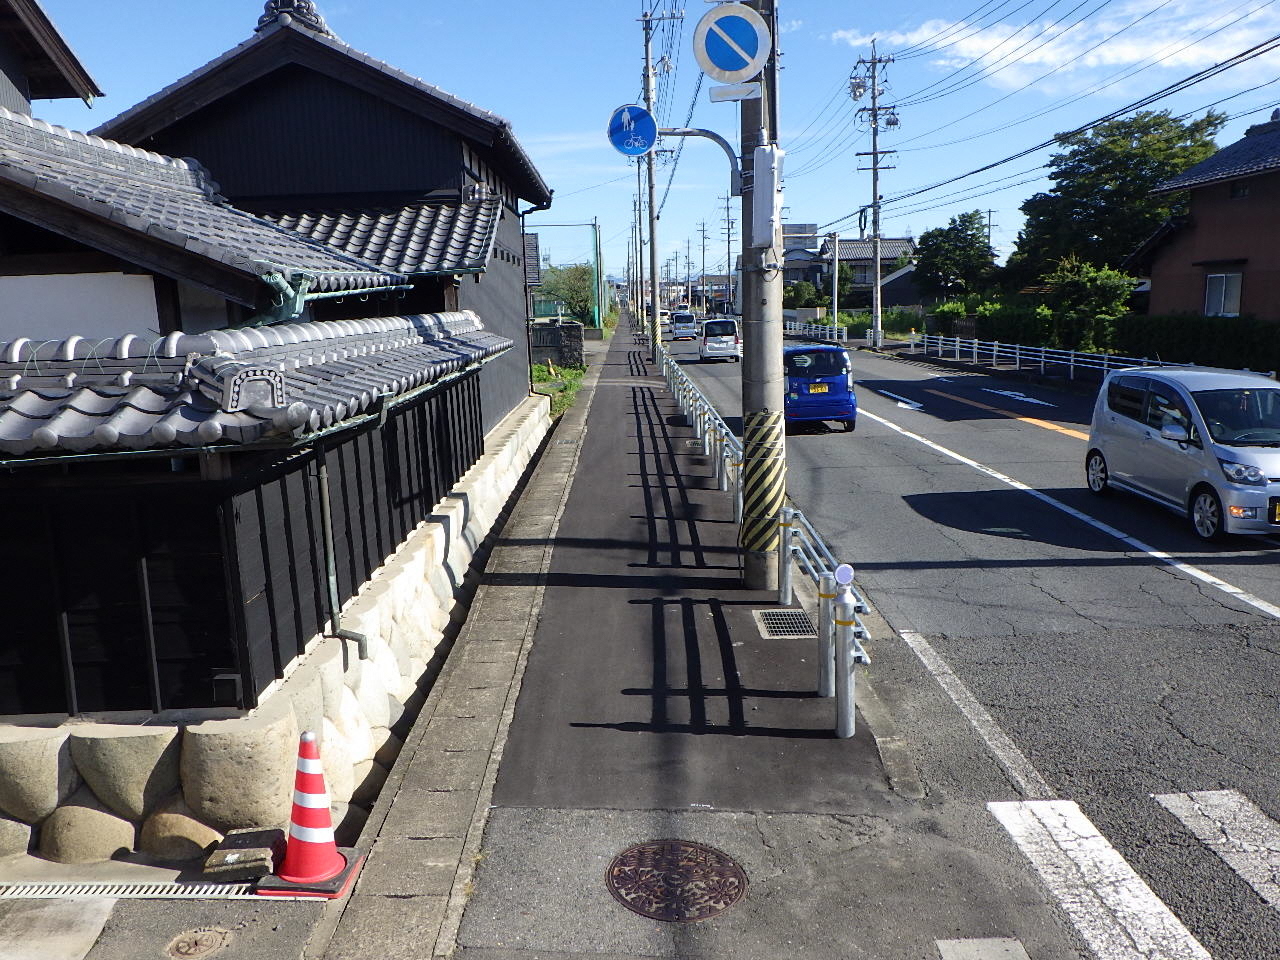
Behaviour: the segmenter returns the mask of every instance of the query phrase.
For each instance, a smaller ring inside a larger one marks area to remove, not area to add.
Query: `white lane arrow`
[[[1000,390],[988,388],[982,388],[986,392],[1001,395],[1012,399],[1043,406],[1054,407],[1055,404],[1030,397],[1020,392],[1007,390]]]

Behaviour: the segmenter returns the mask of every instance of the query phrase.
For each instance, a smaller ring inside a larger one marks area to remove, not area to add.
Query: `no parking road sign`
[[[610,141],[619,152],[631,157],[643,156],[653,149],[657,139],[657,124],[654,118],[644,107],[632,103],[617,108],[610,117],[607,134]]]
[[[757,11],[740,3],[725,3],[715,7],[704,16],[697,26],[694,37],[694,52],[698,62],[705,73],[722,84],[737,84],[755,77],[761,72],[771,53],[772,41],[768,25]]]

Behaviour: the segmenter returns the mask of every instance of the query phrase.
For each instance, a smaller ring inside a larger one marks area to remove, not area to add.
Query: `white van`
[[[1280,532],[1280,383],[1260,374],[1191,367],[1137,368],[1111,371],[1100,389],[1093,413],[1085,470],[1089,490],[1098,495],[1113,487],[1136,493],[1190,518],[1195,534],[1208,541],[1224,534],[1264,534]]]
[[[722,358],[740,362],[742,355],[742,343],[739,329],[735,320],[731,319],[712,318],[704,321],[701,326],[701,334],[699,338],[699,358],[704,361],[715,358]]]
[[[692,313],[684,312],[674,312],[671,317],[671,335],[673,340],[694,339],[697,335],[698,321]]]

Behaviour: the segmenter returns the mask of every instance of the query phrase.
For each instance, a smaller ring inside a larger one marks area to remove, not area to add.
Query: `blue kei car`
[[[834,421],[842,422],[845,432],[853,431],[856,424],[857,408],[851,364],[847,350],[834,344],[793,343],[784,346],[784,370],[786,378],[785,419],[787,423]]]

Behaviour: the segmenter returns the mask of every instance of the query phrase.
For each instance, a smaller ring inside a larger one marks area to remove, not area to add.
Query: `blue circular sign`
[[[718,82],[734,84],[749,80],[760,73],[772,52],[772,39],[768,25],[757,11],[740,3],[724,3],[710,10],[698,24],[694,36],[694,53],[703,71]]]
[[[643,106],[628,104],[616,109],[611,116],[607,131],[608,139],[617,150],[627,156],[636,157],[645,155],[654,148],[658,135],[658,128],[655,119]]]

